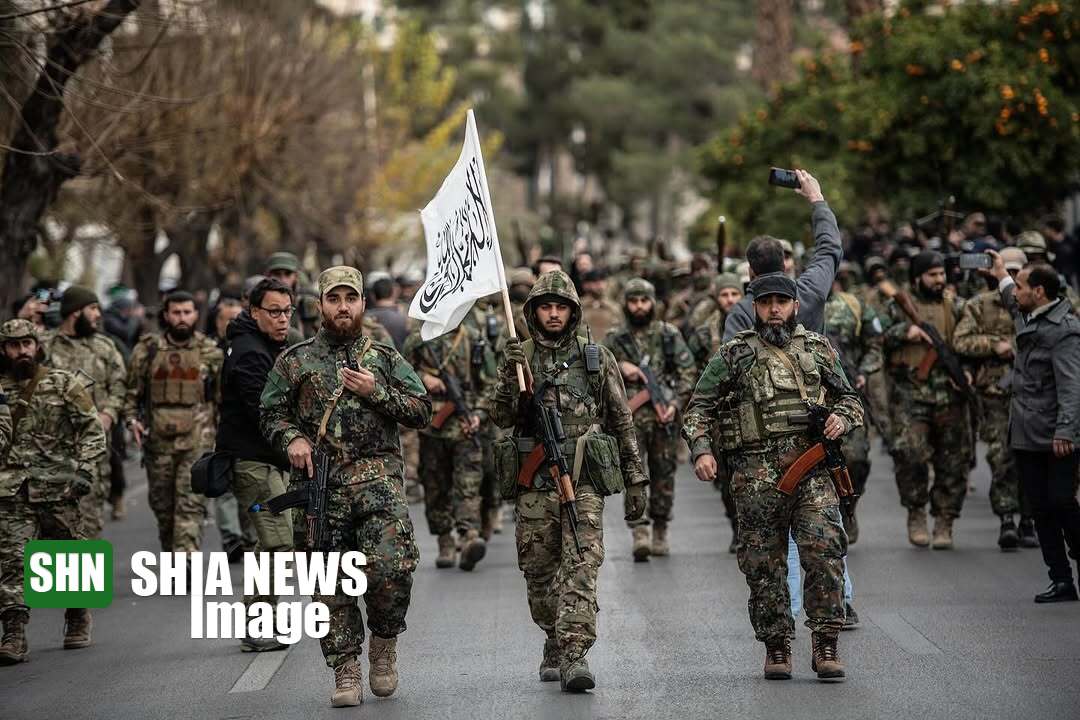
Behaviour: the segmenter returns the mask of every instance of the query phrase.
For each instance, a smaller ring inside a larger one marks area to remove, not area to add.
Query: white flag
[[[427,248],[427,279],[413,298],[408,315],[423,322],[420,335],[425,342],[456,328],[477,300],[505,287],[504,269],[473,111],[468,110],[466,136],[461,155],[434,198],[421,212]]]

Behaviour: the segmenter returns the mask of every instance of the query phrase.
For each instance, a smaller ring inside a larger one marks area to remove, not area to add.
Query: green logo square
[[[110,605],[113,597],[113,554],[111,544],[104,540],[35,540],[27,543],[24,552],[24,593],[26,605],[31,608],[103,608]]]

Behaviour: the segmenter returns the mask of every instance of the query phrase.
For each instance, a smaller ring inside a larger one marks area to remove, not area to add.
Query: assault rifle
[[[647,354],[638,366],[645,377],[645,388],[639,391],[627,401],[631,413],[635,412],[647,402],[651,403],[658,415],[670,405],[673,399],[671,391],[667,387],[660,383],[650,363],[650,359]]]
[[[314,469],[314,477],[307,477],[305,468],[293,468],[291,472],[291,484],[302,484],[300,488],[282,494],[268,500],[264,503],[255,503],[249,508],[249,512],[269,512],[278,515],[287,510],[298,507],[304,507],[307,533],[307,549],[314,551],[324,550],[326,545],[326,529],[327,481],[330,470],[329,454],[313,448],[312,453],[312,462]]]
[[[783,475],[777,489],[786,494],[792,494],[801,480],[821,463],[825,464],[841,500],[855,496],[850,476],[842,450],[842,444],[839,439],[831,440],[825,436],[825,421],[832,412],[827,406],[808,401],[805,419],[816,442],[812,447],[797,458]]]
[[[445,394],[448,401],[432,418],[431,427],[437,430],[442,429],[448,419],[452,416],[457,416],[469,427],[472,417],[472,413],[466,402],[461,384],[457,377],[446,371],[443,361],[435,347],[429,344],[427,348],[432,358],[435,362],[434,368],[445,389]],[[479,439],[474,433],[466,432],[478,449],[480,446]]]
[[[916,377],[921,381],[925,381],[935,364],[940,361],[952,381],[963,394],[971,396],[973,391],[959,360],[934,326],[920,318],[911,298],[907,293],[900,291],[894,297],[897,304],[911,322],[921,328],[931,340],[932,347],[926,354],[916,370]]]

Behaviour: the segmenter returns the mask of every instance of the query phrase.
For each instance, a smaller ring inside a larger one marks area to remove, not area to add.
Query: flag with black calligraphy
[[[421,337],[426,341],[456,328],[477,300],[505,288],[505,276],[492,206],[473,111],[468,110],[465,142],[461,155],[434,198],[421,212],[427,248],[427,279],[413,298],[408,315],[422,322]]]

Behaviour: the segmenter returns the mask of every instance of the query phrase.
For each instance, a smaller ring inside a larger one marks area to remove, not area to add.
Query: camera
[[[800,188],[801,184],[794,172],[795,171],[773,167],[770,170],[768,182],[771,185],[793,189]]]

